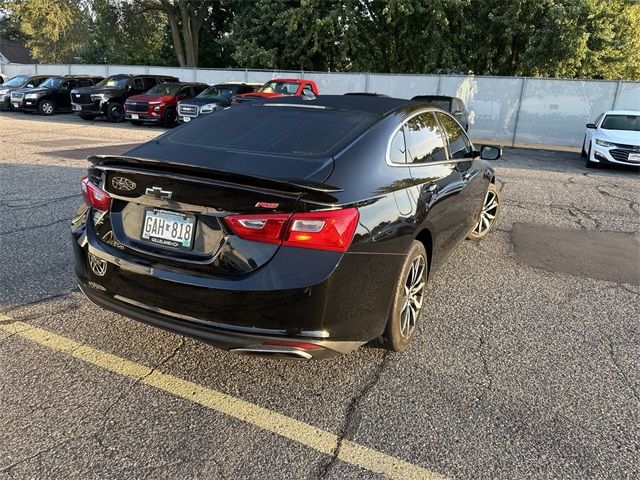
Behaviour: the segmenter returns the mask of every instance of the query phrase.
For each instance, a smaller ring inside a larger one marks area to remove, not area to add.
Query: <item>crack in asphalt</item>
[[[337,442],[330,459],[321,468],[318,478],[325,479],[336,462],[340,453],[344,439],[348,436],[352,436],[357,430],[360,422],[359,404],[372,390],[376,386],[380,379],[383,371],[387,364],[388,359],[391,358],[391,352],[385,351],[380,362],[371,375],[371,377],[362,389],[352,398],[347,407],[344,419],[337,437]]]
[[[619,363],[615,350],[612,336],[607,334],[608,349],[608,353],[611,361],[618,373],[621,378],[623,383],[631,392],[636,401],[640,404],[640,393],[636,389],[632,381],[629,379]]]
[[[0,206],[7,207],[0,209],[0,213],[3,212],[9,212],[22,210],[39,206],[52,204],[71,199],[79,198],[81,196],[78,194],[56,197],[42,201],[32,202],[24,204],[13,205],[7,202],[0,201]]]
[[[612,194],[608,192],[600,187],[598,187],[598,192],[602,195],[611,198],[622,200],[627,203],[627,205],[634,213],[640,214],[640,203],[636,201],[623,197]]]
[[[70,222],[70,218],[65,218],[54,221],[48,224],[44,224],[33,226],[35,225],[29,225],[15,230],[11,230],[0,232],[0,236],[2,236],[16,233],[20,233],[28,230],[32,230],[45,228],[49,227],[65,222]]]
[[[114,401],[109,404],[102,414],[104,419],[102,427],[95,432],[96,435],[100,429],[106,429],[107,416],[115,406],[123,400],[133,389],[161,367],[174,358],[185,345],[185,337],[180,336],[180,342],[168,356],[150,368],[149,372],[141,376],[134,379],[127,388],[120,392]]]

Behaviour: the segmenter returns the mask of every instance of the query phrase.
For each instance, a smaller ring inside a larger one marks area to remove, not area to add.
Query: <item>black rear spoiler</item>
[[[152,168],[157,171],[164,171],[168,173],[186,174],[211,179],[237,183],[241,181],[251,185],[261,186],[265,188],[290,192],[305,193],[331,194],[343,191],[343,189],[325,184],[301,179],[276,179],[237,173],[223,170],[219,170],[175,162],[170,163],[163,161],[152,159],[127,156],[99,155],[87,157],[88,161],[97,167],[101,166],[142,167]]]

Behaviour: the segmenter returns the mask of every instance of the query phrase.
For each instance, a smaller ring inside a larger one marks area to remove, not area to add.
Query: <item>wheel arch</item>
[[[429,228],[424,227],[418,234],[415,239],[423,244],[425,249],[427,253],[428,269],[428,276],[432,275],[431,274],[431,268],[433,261],[433,237],[432,233]]]

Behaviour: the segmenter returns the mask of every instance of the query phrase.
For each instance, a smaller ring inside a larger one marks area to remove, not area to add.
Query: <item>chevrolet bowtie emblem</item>
[[[150,187],[146,188],[145,193],[154,197],[158,199],[171,199],[173,192],[164,190],[160,187],[154,186],[155,187]]]

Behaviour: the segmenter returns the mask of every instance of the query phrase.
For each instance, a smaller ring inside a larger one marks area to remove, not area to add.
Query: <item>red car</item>
[[[177,102],[194,97],[207,88],[209,85],[197,83],[167,82],[155,86],[143,94],[129,97],[125,103],[125,119],[130,120],[133,125],[141,125],[146,122],[158,123],[165,127],[173,127],[177,121]]]
[[[269,81],[264,84],[255,92],[239,95],[234,98],[234,103],[263,98],[271,98],[283,96],[301,96],[306,95],[312,97],[319,94],[317,86],[315,82],[311,80],[290,78],[283,78],[281,79],[274,79]]]

